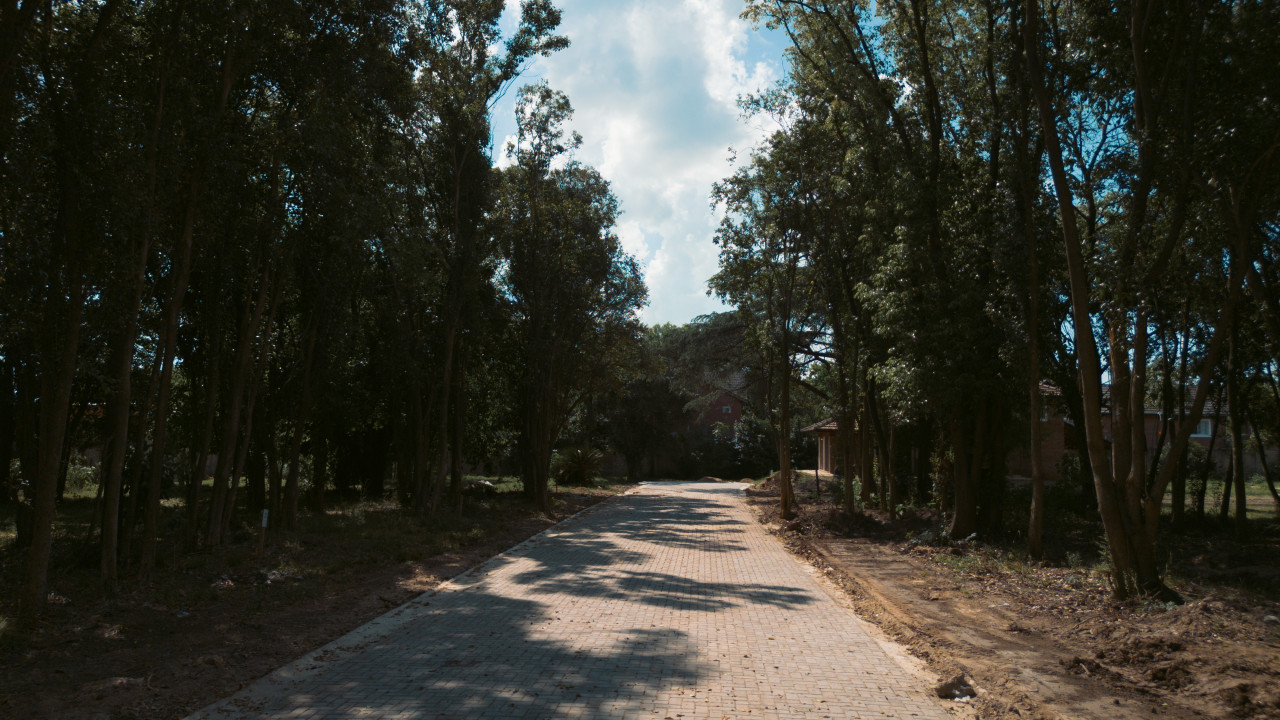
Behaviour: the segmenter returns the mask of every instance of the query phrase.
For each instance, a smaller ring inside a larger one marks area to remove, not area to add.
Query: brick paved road
[[[407,718],[945,718],[924,687],[898,667],[814,578],[753,520],[743,504],[740,484],[683,483],[642,486],[640,491],[593,508],[512,549],[439,590],[420,597],[192,717],[336,718],[340,717]]]

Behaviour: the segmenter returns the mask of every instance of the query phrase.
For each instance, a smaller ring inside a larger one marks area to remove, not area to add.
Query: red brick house
[[[1062,412],[1059,389],[1051,384],[1042,382],[1041,389],[1045,401],[1041,419],[1041,467],[1046,480],[1060,480],[1062,457],[1066,451],[1083,452],[1085,445],[1082,434]],[[1213,444],[1213,462],[1221,472],[1230,467],[1232,440],[1226,419],[1230,408],[1208,401],[1204,409],[1203,416],[1189,440],[1208,449],[1213,433],[1213,418],[1216,413],[1221,417],[1216,440]],[[1160,408],[1148,407],[1143,410],[1148,463],[1154,461],[1164,424],[1164,413]],[[1022,446],[1012,451],[1007,460],[1008,473],[1012,476],[1030,477],[1031,471],[1029,446]],[[1252,429],[1246,426],[1244,433],[1246,445],[1244,455],[1245,472],[1249,475],[1262,472],[1262,463],[1252,438]],[[1102,417],[1104,438],[1110,443],[1113,418],[1110,412]],[[1275,448],[1266,448],[1268,466],[1275,464],[1280,455]],[[1104,386],[1104,404],[1109,402],[1109,386]],[[1167,449],[1171,439],[1167,438],[1161,449]],[[1188,388],[1189,395],[1195,388]]]
[[[721,422],[732,429],[743,415],[743,396],[748,385],[746,374],[740,371],[734,373],[722,382],[708,388],[707,395],[711,396],[710,400],[699,400],[699,404],[706,403],[694,418],[694,424],[709,429]]]

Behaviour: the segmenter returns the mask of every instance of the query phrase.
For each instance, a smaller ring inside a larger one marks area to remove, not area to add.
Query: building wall
[[[1041,421],[1042,467],[1045,479],[1052,481],[1061,479],[1061,458],[1066,451],[1084,452],[1084,439],[1075,427],[1065,422],[1064,418],[1050,412],[1047,419]],[[1213,460],[1217,473],[1228,473],[1231,461],[1231,439],[1223,423],[1214,446]],[[1009,475],[1030,477],[1031,472],[1029,447],[1023,446],[1012,450],[1006,460]],[[1148,464],[1154,459],[1161,429],[1161,417],[1152,411],[1145,416],[1144,425],[1146,439]],[[1250,438],[1246,442],[1244,457],[1245,474],[1250,475],[1263,473],[1263,463]],[[1266,463],[1268,468],[1280,467],[1280,449],[1266,448]],[[1210,436],[1192,436],[1189,440],[1207,449],[1210,442]],[[1110,441],[1112,421],[1111,416],[1104,416],[1103,421],[1104,434]]]
[[[1049,413],[1046,419],[1040,421],[1041,443],[1041,465],[1043,478],[1048,481],[1055,481],[1061,478],[1061,461],[1063,455],[1069,447],[1069,431],[1073,429],[1066,424],[1064,418],[1053,413]],[[1007,472],[1009,475],[1031,477],[1031,471],[1029,440],[1027,445],[1017,447],[1011,451],[1006,459]]]
[[[818,438],[818,461],[817,466],[820,471],[825,472],[832,473],[836,472],[837,457],[836,446],[837,446],[836,433],[832,431],[821,430],[817,432]]]
[[[713,400],[698,417],[696,421],[699,425],[709,428],[718,423],[723,423],[728,426],[733,427],[743,415],[743,407],[741,401],[737,398],[727,393],[723,393]]]

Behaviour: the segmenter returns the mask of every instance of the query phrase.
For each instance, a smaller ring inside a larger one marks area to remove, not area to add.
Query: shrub
[[[558,483],[569,485],[590,485],[600,473],[603,463],[603,454],[597,449],[584,446],[573,446],[557,452],[552,461],[552,473]]]
[[[832,490],[833,502],[837,505],[843,505],[844,501],[844,477],[837,476],[832,486]],[[862,509],[860,496],[861,490],[861,483],[860,479],[856,477],[852,479],[852,488],[855,510]]]

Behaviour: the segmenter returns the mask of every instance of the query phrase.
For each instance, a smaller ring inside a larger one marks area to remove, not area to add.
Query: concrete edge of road
[[[261,676],[249,681],[237,692],[217,700],[188,715],[184,720],[208,720],[223,715],[253,711],[248,695],[260,683],[267,682],[282,686],[297,681],[328,663],[363,649],[368,645],[387,636],[413,619],[410,611],[429,605],[429,599],[445,592],[468,587],[477,583],[487,572],[496,568],[504,556],[519,555],[537,543],[546,535],[611,503],[617,498],[638,493],[640,485],[584,508],[562,519],[520,542],[498,552],[481,562],[460,572],[341,636]]]

